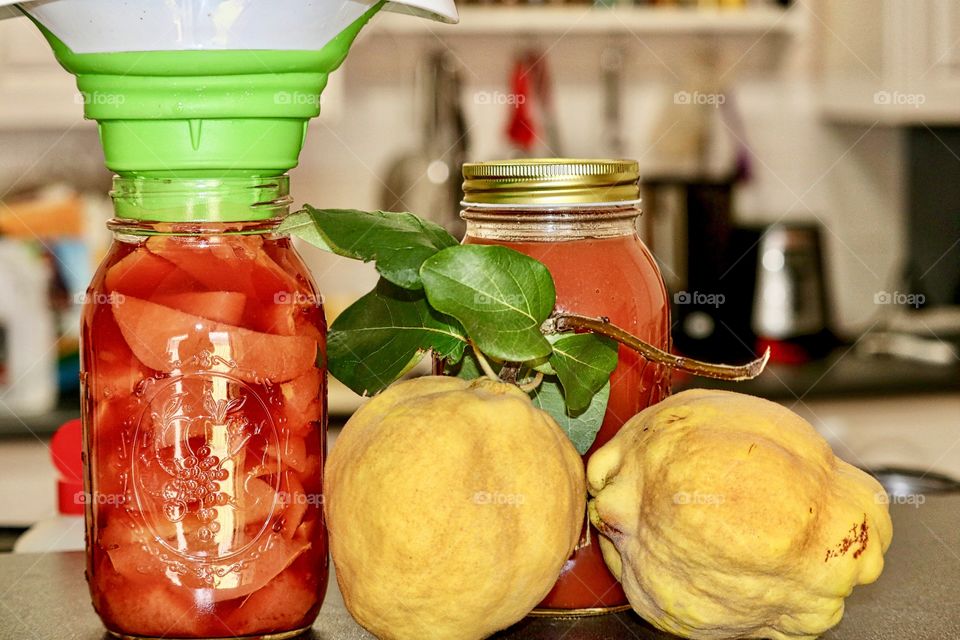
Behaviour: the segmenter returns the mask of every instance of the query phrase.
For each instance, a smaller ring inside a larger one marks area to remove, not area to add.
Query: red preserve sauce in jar
[[[667,293],[656,262],[635,231],[639,214],[637,163],[630,161],[549,159],[467,164],[464,168],[465,201],[462,216],[467,222],[465,244],[496,244],[513,248],[546,264],[555,281],[558,309],[594,317],[603,316],[630,333],[666,351],[670,351],[670,325]],[[597,530],[587,524],[577,548],[554,587],[535,613],[550,615],[586,615],[622,609],[628,603],[622,588],[604,564]],[[618,365],[611,377],[610,395],[601,430],[583,460],[608,441],[630,417],[670,394],[670,369],[648,361],[621,345]]]
[[[266,179],[186,180],[116,179],[113,193],[119,217],[109,223],[115,238],[90,287],[82,321],[82,371],[88,555],[87,576],[95,608],[110,633],[128,637],[286,637],[313,624],[323,599],[328,579],[327,541],[320,502],[326,426],[325,322],[318,293],[288,237],[273,233],[288,205],[286,177]],[[188,209],[223,214],[231,209],[239,220],[183,221]]]

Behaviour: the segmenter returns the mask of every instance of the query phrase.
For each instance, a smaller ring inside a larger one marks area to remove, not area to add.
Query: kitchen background
[[[740,362],[759,347],[772,346],[775,362],[761,379],[737,389],[782,401],[810,419],[844,458],[869,469],[904,468],[930,486],[960,473],[960,7],[950,0],[825,0],[638,3],[462,3],[460,24],[453,27],[381,14],[364,33],[323,97],[323,115],[311,124],[300,165],[293,173],[294,200],[320,207],[407,208],[457,229],[458,165],[463,160],[529,155],[639,158],[646,196],[641,232],[659,260],[674,302],[674,338],[679,351]],[[24,18],[0,22],[0,524],[2,550],[33,523],[55,516],[58,472],[50,462],[49,439],[56,427],[79,414],[76,386],[76,318],[86,282],[109,237],[103,225],[112,210],[95,124],[83,121],[74,79],[58,67],[42,37]],[[374,284],[373,269],[302,247],[333,315]],[[341,422],[360,400],[336,384],[330,395],[334,422]],[[290,94],[277,99],[312,100],[316,97]]]

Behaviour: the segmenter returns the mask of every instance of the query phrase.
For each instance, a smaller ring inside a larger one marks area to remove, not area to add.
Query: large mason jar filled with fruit
[[[90,287],[82,324],[82,361],[84,448],[87,464],[87,576],[95,607],[110,633],[134,637],[288,637],[312,624],[323,600],[328,578],[327,542],[320,500],[325,440],[325,325],[319,294],[289,238],[275,231],[289,207],[288,179],[282,178],[115,178],[113,195],[116,217],[108,224],[115,238]]]
[[[544,263],[555,280],[557,311],[608,319],[611,323],[663,351],[670,351],[669,307],[665,287],[653,256],[638,236],[636,223],[639,215],[638,166],[635,161],[546,159],[465,164],[463,171],[465,200],[462,216],[466,221],[465,244],[499,244],[515,249]],[[628,607],[624,591],[604,563],[599,535],[586,520],[581,540],[552,591],[537,609],[540,613],[556,615],[584,615],[606,612]],[[600,390],[599,397],[609,394],[599,430],[583,461],[610,440],[631,416],[669,395],[670,368],[642,358],[637,352],[621,345],[608,389]]]

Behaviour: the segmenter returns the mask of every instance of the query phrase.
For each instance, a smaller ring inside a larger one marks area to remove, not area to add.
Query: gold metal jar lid
[[[635,201],[639,198],[639,164],[633,160],[559,158],[546,158],[467,163],[463,167],[464,204],[565,205]]]

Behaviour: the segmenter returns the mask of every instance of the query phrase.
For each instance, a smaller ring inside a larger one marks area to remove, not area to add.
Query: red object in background
[[[58,511],[64,515],[84,515],[83,486],[82,433],[82,424],[80,419],[75,419],[67,422],[59,428],[52,438],[50,447],[52,460],[59,473],[57,485],[58,493]]]
[[[757,340],[757,353],[763,353],[766,349],[770,348],[770,363],[789,364],[802,364],[808,362],[812,359],[810,353],[802,346],[783,340],[771,339],[760,337]]]
[[[531,150],[537,137],[533,115],[532,94],[532,79],[531,75],[533,68],[526,57],[516,61],[511,77],[511,89],[514,100],[512,105],[513,111],[507,129],[508,139],[521,150],[527,153]]]

